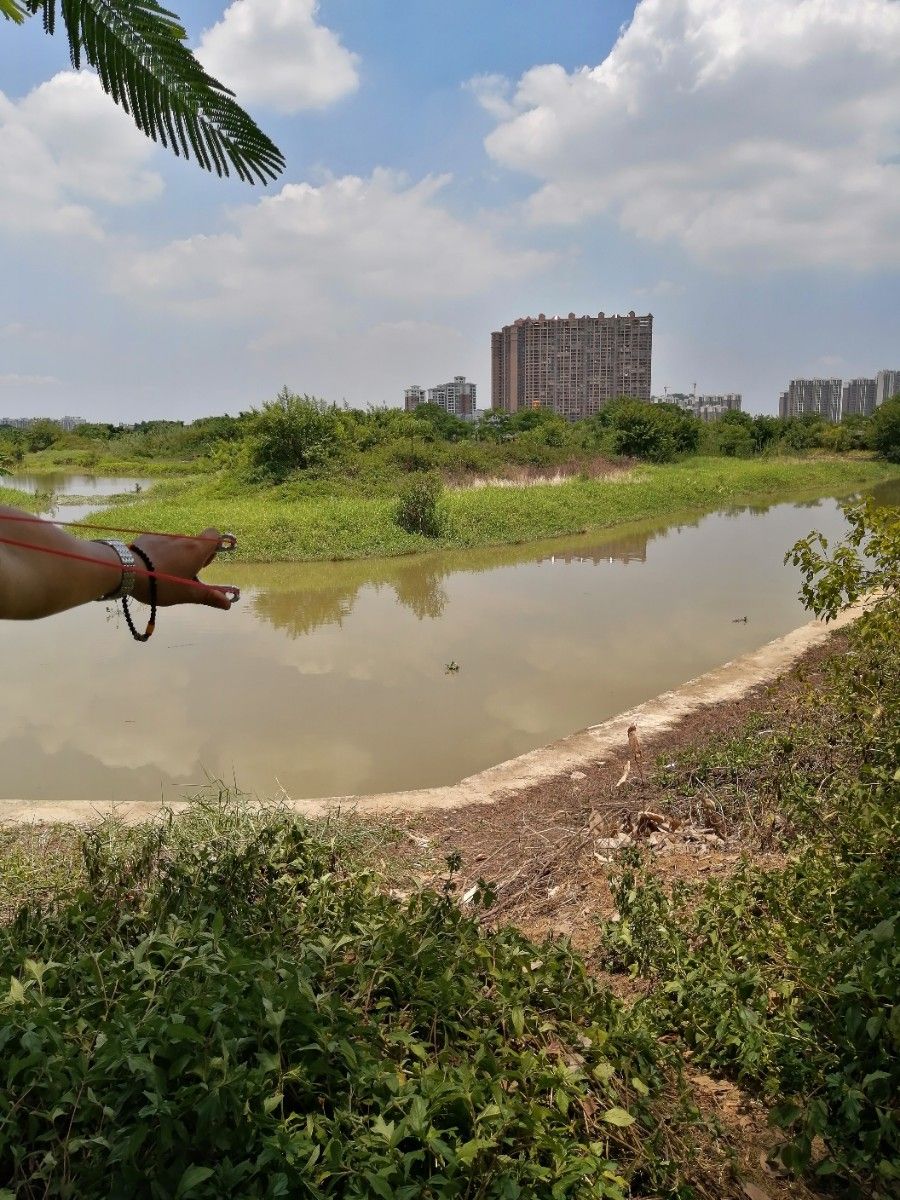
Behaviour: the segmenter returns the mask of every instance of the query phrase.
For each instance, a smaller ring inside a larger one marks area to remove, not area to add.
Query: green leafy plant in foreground
[[[242,836],[187,838],[178,821],[110,837],[104,831],[85,840],[86,889],[54,910],[25,910],[0,935],[0,1175],[19,1197],[392,1197],[580,1198],[675,1195],[668,1126],[657,1116],[666,1076],[658,1044],[610,995],[591,982],[577,956],[558,944],[535,945],[511,930],[487,933],[454,902],[452,875],[442,890],[395,900],[341,848],[292,818],[274,816]]]
[[[780,809],[791,855],[785,867],[766,870],[746,861],[732,877],[666,892],[638,854],[623,858],[616,891],[620,919],[606,927],[607,963],[649,976],[657,986],[640,1006],[651,1025],[686,1042],[697,1065],[729,1073],[767,1100],[788,1139],[781,1152],[782,1163],[800,1172],[813,1169],[822,1181],[835,1177],[841,1197],[890,1197],[900,1192],[900,1126],[895,1100],[900,1091],[900,807],[900,648],[897,644],[900,610],[896,584],[900,550],[898,510],[852,507],[848,540],[828,561],[815,549],[824,545],[818,534],[796,545],[791,555],[804,568],[806,601],[815,611],[831,615],[867,588],[878,586],[882,597],[853,628],[848,651],[829,663],[824,681],[799,707],[789,728],[754,735],[756,766],[767,765],[755,781],[761,810]]]

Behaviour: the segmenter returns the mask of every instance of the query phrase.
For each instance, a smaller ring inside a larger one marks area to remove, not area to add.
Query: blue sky
[[[77,413],[100,420],[195,415],[258,405],[282,385],[358,405],[401,402],[403,386],[468,374],[489,401],[489,333],[528,312],[654,312],[654,388],[743,391],[747,409],[772,412],[789,377],[812,374],[857,376],[900,365],[900,4],[889,0],[651,0],[632,2],[420,0],[201,0],[180,11],[202,60],[228,83],[287,154],[286,174],[267,190],[216,179],[146,143],[86,74],[72,75],[62,39],[0,24],[0,415]]]

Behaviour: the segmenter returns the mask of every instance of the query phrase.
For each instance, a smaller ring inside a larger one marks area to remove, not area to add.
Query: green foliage
[[[870,436],[872,447],[883,457],[891,462],[900,462],[900,396],[894,396],[877,408],[871,420],[871,431]]]
[[[793,451],[800,451],[809,449],[819,444],[819,440],[826,427],[826,423],[816,416],[808,415],[803,417],[790,419],[782,423],[781,443],[785,449]]]
[[[755,445],[751,429],[742,424],[734,423],[725,423],[724,418],[720,428],[717,432],[717,444],[720,453],[727,457],[748,457],[755,451]]]
[[[96,70],[104,91],[129,114],[142,133],[186,158],[193,157],[205,169],[226,177],[232,168],[243,181],[265,183],[279,175],[285,165],[281,152],[234,100],[233,93],[207,73],[185,44],[187,36],[177,17],[154,0],[68,0],[58,5],[57,0],[6,0],[1,10],[8,19],[19,20],[24,13],[41,14],[45,31],[53,35],[59,10],[66,33],[73,67],[79,69],[84,61]]]
[[[185,818],[132,831],[105,828],[84,838],[87,887],[54,909],[22,911],[14,925],[0,931],[0,1176],[18,1198],[127,1196],[382,1198],[447,1200],[476,1195],[492,1200],[624,1200],[624,1196],[685,1196],[669,1163],[680,1114],[667,1098],[667,1120],[659,1119],[666,1078],[661,1048],[607,991],[594,984],[571,949],[555,944],[535,945],[513,931],[488,932],[454,903],[452,870],[443,890],[394,901],[348,850],[293,818],[273,815],[224,833],[213,824],[202,837],[191,812]]]
[[[774,444],[777,440],[783,423],[777,418],[758,414],[752,421],[751,435],[757,452],[762,452]]]
[[[401,489],[397,505],[396,518],[398,525],[408,533],[421,535],[431,538],[440,537],[444,526],[444,517],[441,511],[440,502],[444,488],[442,481],[437,472],[428,472],[415,476],[407,481]]]
[[[700,435],[699,423],[676,406],[669,404],[649,405],[635,400],[623,399],[607,406],[598,416],[598,423],[612,431],[613,446],[617,453],[657,463],[670,462],[678,456],[695,451],[699,445]]]
[[[836,547],[831,559],[827,557],[828,541],[817,531],[797,542],[784,559],[799,568],[804,578],[801,594],[806,606],[818,616],[832,620],[843,607],[852,604],[868,593],[881,593],[893,598],[900,594],[900,515],[895,507],[878,505],[872,498],[843,507],[849,529],[844,541]]]
[[[344,440],[344,428],[334,407],[306,395],[300,397],[284,387],[275,399],[253,413],[248,423],[246,441],[249,464],[256,477],[278,482],[287,478],[292,472],[323,466],[339,452]]]
[[[62,436],[62,431],[58,423],[48,419],[40,419],[33,422],[24,432],[25,443],[29,452],[44,450],[58,442]]]
[[[467,439],[472,433],[472,424],[446,411],[436,404],[426,403],[417,406],[414,412],[416,420],[427,429],[429,435],[434,439],[439,439],[452,442]]]
[[[727,747],[712,757],[739,762],[743,778],[754,775],[756,823],[794,842],[785,867],[765,870],[747,860],[732,876],[692,889],[680,885],[668,894],[636,854],[624,860],[616,891],[620,920],[607,926],[608,963],[650,976],[658,985],[641,1008],[661,1034],[678,1033],[699,1066],[731,1074],[774,1106],[773,1118],[789,1138],[779,1154],[787,1168],[840,1178],[841,1197],[892,1197],[900,1184],[900,1123],[895,1102],[900,1090],[900,877],[895,866],[900,859],[900,649],[896,636],[900,623],[900,521],[897,511],[862,504],[849,509],[850,534],[829,560],[821,537],[813,534],[789,554],[805,573],[804,597],[811,610],[829,615],[867,589],[880,588],[882,598],[853,626],[848,652],[831,660],[825,679],[795,709],[789,727],[748,734],[746,747]],[[814,1153],[815,1138],[823,1139],[826,1154]]]
[[[23,23],[27,14],[24,5],[24,0],[0,0],[0,13],[5,19],[10,20],[17,24]]]

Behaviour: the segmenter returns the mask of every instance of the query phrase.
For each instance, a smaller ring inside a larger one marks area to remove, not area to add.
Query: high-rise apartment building
[[[838,422],[841,416],[842,396],[842,380],[838,378],[824,379],[796,379],[791,381],[788,390],[784,416],[790,418],[812,413],[830,422]]]
[[[607,316],[602,312],[595,316],[550,317],[522,318],[492,334],[492,408],[510,413],[530,408],[549,408],[571,421],[595,414],[609,401],[625,395],[649,402],[651,393],[652,315]]]
[[[427,403],[436,405],[451,414],[467,420],[474,420],[476,413],[476,401],[477,385],[466,380],[465,376],[457,376],[451,382],[427,389],[414,385],[407,388],[404,395],[404,406],[407,411],[413,411],[421,404]]]
[[[413,385],[405,389],[404,398],[404,407],[406,411],[414,411],[419,405],[427,402],[427,394],[425,389],[416,385]]]
[[[787,419],[789,412],[789,391],[780,392],[779,399],[779,416],[782,420]]]
[[[842,418],[853,415],[869,416],[874,412],[876,396],[876,379],[860,378],[848,381],[843,384],[841,414]]]
[[[474,420],[476,409],[476,384],[466,380],[465,376],[456,376],[453,381],[428,389],[428,401],[463,419]]]
[[[876,380],[876,387],[875,406],[879,407],[886,401],[900,394],[900,370],[892,370],[886,369],[877,371]]]

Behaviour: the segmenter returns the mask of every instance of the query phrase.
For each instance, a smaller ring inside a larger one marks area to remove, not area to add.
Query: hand
[[[172,538],[151,534],[140,535],[133,544],[146,553],[157,571],[191,581],[189,585],[182,586],[169,580],[157,580],[157,602],[160,607],[188,603],[200,604],[226,610],[231,608],[231,600],[220,588],[205,585],[199,586],[194,581],[199,572],[216,557],[221,534],[216,528],[208,528],[197,538]],[[136,575],[134,598],[149,604],[149,581],[146,576]]]

